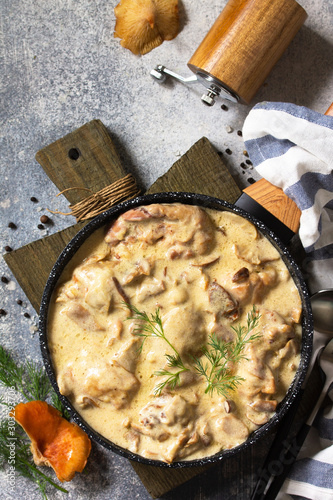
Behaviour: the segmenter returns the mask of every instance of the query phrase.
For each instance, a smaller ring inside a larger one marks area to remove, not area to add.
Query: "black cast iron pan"
[[[302,389],[302,384],[305,378],[311,355],[313,330],[311,306],[307,288],[303,277],[297,265],[288,250],[278,237],[261,221],[241,208],[224,201],[204,195],[177,192],[179,193],[159,193],[142,196],[122,203],[99,215],[81,229],[65,248],[59,257],[52,270],[45,286],[40,309],[39,330],[41,351],[46,370],[53,386],[63,404],[73,418],[87,433],[91,439],[108,449],[130,459],[144,464],[172,468],[197,466],[217,462],[240,453],[272,431],[298,399]],[[48,347],[47,334],[47,323],[51,296],[65,267],[88,237],[96,230],[112,221],[124,212],[132,208],[153,203],[174,203],[177,202],[233,212],[252,222],[257,228],[278,250],[292,277],[297,287],[301,297],[303,310],[302,325],[302,340],[300,364],[293,381],[284,399],[278,406],[275,414],[268,422],[252,433],[246,441],[238,446],[205,458],[168,464],[161,461],[147,459],[118,446],[103,437],[86,424],[82,418],[76,411],[68,399],[60,394],[56,380],[51,357]]]

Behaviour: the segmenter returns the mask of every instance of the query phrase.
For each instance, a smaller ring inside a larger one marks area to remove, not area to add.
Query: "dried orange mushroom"
[[[116,18],[116,22],[114,36],[121,39],[121,45],[137,55],[142,55],[147,53],[156,47],[162,44],[164,40],[171,40],[177,36],[179,29],[178,0],[121,0],[114,10]]]
[[[89,438],[85,432],[77,425],[69,422],[61,416],[60,412],[53,407],[42,401],[34,401],[26,403],[19,403],[10,414],[23,428],[31,440],[31,448],[34,460],[37,465],[47,465],[53,468],[58,478],[62,482],[72,480],[76,472],[82,472],[86,464],[91,448],[91,443]]]

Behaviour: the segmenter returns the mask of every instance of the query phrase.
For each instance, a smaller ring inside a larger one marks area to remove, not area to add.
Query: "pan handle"
[[[325,115],[333,116],[333,101],[332,103],[325,113]]]

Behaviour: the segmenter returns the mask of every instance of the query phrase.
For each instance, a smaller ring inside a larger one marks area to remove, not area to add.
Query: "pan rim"
[[[309,365],[312,351],[313,329],[313,323],[310,298],[304,278],[298,266],[287,248],[275,234],[259,220],[244,210],[230,203],[208,195],[186,192],[164,192],[144,195],[123,202],[102,213],[87,223],[69,242],[59,256],[50,273],[43,292],[39,315],[39,339],[41,352],[46,372],[56,393],[73,420],[86,432],[91,439],[107,449],[133,461],[148,465],[171,468],[193,467],[215,463],[239,453],[263,438],[267,433],[275,428],[291,407],[295,404],[302,387]],[[266,238],[277,248],[293,279],[301,296],[303,312],[302,325],[302,341],[300,363],[293,380],[283,400],[279,403],[277,411],[269,421],[250,434],[247,440],[239,445],[228,450],[223,450],[213,455],[197,459],[180,461],[169,464],[159,460],[148,459],[119,446],[105,438],[88,425],[66,397],[60,394],[55,375],[51,357],[47,343],[47,323],[50,299],[63,270],[87,238],[95,231],[113,220],[126,211],[137,206],[155,203],[177,203],[175,202],[220,210],[226,210],[238,214],[253,223]]]

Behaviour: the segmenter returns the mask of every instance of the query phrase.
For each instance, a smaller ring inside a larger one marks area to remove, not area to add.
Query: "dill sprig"
[[[247,314],[247,326],[238,325],[237,327],[232,327],[236,334],[236,339],[232,342],[226,342],[217,338],[215,334],[209,336],[208,347],[202,348],[202,353],[207,362],[205,363],[199,358],[193,357],[196,371],[206,379],[207,385],[205,392],[211,395],[215,390],[224,397],[228,397],[229,392],[235,390],[240,383],[244,380],[242,377],[233,374],[233,366],[242,359],[247,359],[243,352],[246,345],[260,338],[262,334],[256,333],[250,335],[251,331],[258,326],[260,315],[254,305],[252,310]]]
[[[232,342],[226,342],[217,338],[215,334],[210,335],[207,345],[202,348],[202,357],[191,356],[194,369],[198,374],[206,379],[207,385],[205,392],[212,395],[214,391],[223,396],[227,397],[230,391],[235,390],[240,383],[244,380],[242,377],[233,374],[233,366],[242,359],[247,359],[243,352],[246,345],[260,338],[260,333],[249,334],[258,326],[260,315],[254,305],[252,309],[248,314],[246,326],[239,325],[231,328],[236,332],[236,339]],[[186,371],[191,371],[184,364],[179,353],[167,338],[164,331],[159,309],[149,315],[145,312],[141,312],[134,306],[126,303],[126,305],[134,315],[134,318],[137,322],[137,326],[133,332],[144,339],[140,347],[141,350],[144,342],[148,337],[160,338],[167,342],[175,354],[174,355],[166,354],[167,366],[171,368],[177,368],[177,371],[170,371],[166,369],[162,369],[154,372],[154,376],[163,376],[167,378],[155,386],[154,395],[160,395],[165,387],[169,387],[173,391],[180,383],[180,374]]]
[[[134,331],[135,334],[143,338],[140,348],[141,351],[145,340],[150,337],[163,339],[169,346],[173,350],[174,354],[166,354],[167,367],[179,369],[175,372],[164,369],[159,370],[153,373],[156,376],[163,376],[167,377],[166,379],[155,386],[153,395],[160,396],[165,387],[169,387],[172,391],[180,382],[180,374],[190,370],[184,364],[177,350],[167,338],[164,331],[159,308],[156,309],[155,313],[148,314],[140,311],[134,306],[127,303],[126,305],[134,315],[134,318],[137,322],[137,326]]]
[[[0,345],[0,384],[8,388],[13,388],[24,397],[27,401],[40,400],[45,400],[52,388],[49,380],[43,368],[28,360],[26,363],[18,365],[10,354]]]
[[[201,358],[193,357],[194,367],[198,374],[202,376],[206,379],[207,385],[205,393],[213,394],[214,390],[219,394],[225,397],[227,397],[230,391],[233,391],[244,379],[236,375],[233,375],[229,366],[231,361],[229,354],[233,349],[234,347],[232,342],[225,342],[219,339],[214,334],[209,337],[208,345],[202,348],[202,354],[206,361],[206,364]]]
[[[16,393],[11,395],[11,400],[9,403],[3,395],[0,399],[0,404],[11,410],[20,400],[32,401],[39,400],[44,401],[49,398],[53,406],[57,408],[65,418],[69,418],[68,412],[64,409],[47,376],[43,367],[31,361],[18,364],[14,359],[10,353],[0,346],[0,385],[9,389]],[[15,468],[16,473],[34,482],[39,489],[43,498],[47,500],[46,491],[47,486],[50,485],[64,493],[69,492],[55,483],[52,479],[37,468],[33,460],[30,448],[30,442],[25,433],[18,424],[8,417],[1,420],[0,427],[0,468],[5,469],[9,466]],[[11,454],[10,444],[14,447],[15,453]],[[13,401],[13,396],[17,397],[17,402]]]
[[[242,353],[243,350],[246,344],[250,343],[258,339],[262,336],[261,333],[255,333],[249,336],[249,335],[258,325],[260,319],[260,315],[258,311],[254,305],[253,306],[252,310],[248,313],[247,318],[247,325],[245,326],[238,325],[237,327],[231,327],[235,332],[237,337],[232,350],[229,356],[232,361],[237,362],[241,359],[247,359]]]

